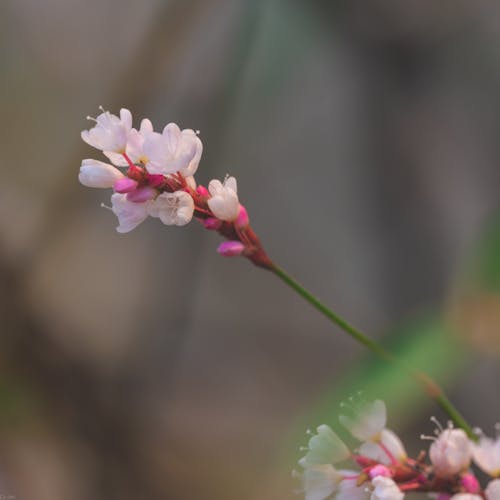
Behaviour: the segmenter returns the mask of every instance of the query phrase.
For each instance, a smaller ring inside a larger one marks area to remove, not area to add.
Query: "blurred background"
[[[258,500],[294,499],[298,485],[289,475],[306,441],[305,429],[325,422],[336,426],[339,400],[358,390],[388,401],[390,426],[403,436],[413,454],[422,447],[417,436],[433,431],[428,416],[444,418],[415,385],[374,360],[271,275],[242,259],[224,259],[215,253],[219,238],[193,223],[179,230],[150,219],[128,235],[117,235],[115,216],[99,206],[111,193],[80,187],[76,177],[82,158],[103,158],[79,139],[100,104],[113,112],[127,106],[138,120],[148,116],[160,130],[169,120],[200,131],[205,148],[197,179],[201,184],[229,173],[238,177],[240,196],[270,256],[351,321],[436,376],[468,419],[488,432],[500,418],[499,380],[500,316],[500,4],[485,0],[266,0],[44,0],[3,0],[0,5],[0,110],[2,118],[2,178],[0,194],[0,493],[21,500],[155,499]]]

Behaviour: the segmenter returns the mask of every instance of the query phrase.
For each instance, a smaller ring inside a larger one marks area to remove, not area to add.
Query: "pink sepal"
[[[240,204],[239,211],[238,215],[235,222],[236,226],[240,228],[244,228],[248,226],[249,224],[249,218],[248,213],[244,206]]]
[[[202,222],[205,228],[211,230],[218,230],[222,225],[222,221],[216,218],[210,217],[208,218],[203,220]]]
[[[201,196],[205,197],[209,197],[210,195],[209,191],[204,186],[200,185],[198,185],[196,189],[196,193]]]
[[[462,485],[468,493],[477,494],[481,490],[479,482],[475,476],[472,473],[468,472],[461,477],[461,481]]]

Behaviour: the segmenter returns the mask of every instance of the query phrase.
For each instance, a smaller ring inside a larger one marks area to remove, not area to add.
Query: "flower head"
[[[111,208],[119,220],[119,226],[116,228],[119,233],[126,233],[132,230],[147,218],[148,214],[148,202],[142,203],[136,203],[128,200],[127,195],[119,193],[114,193],[111,197],[112,206]]]
[[[147,160],[146,166],[149,173],[166,175],[180,172],[184,177],[191,176],[196,172],[201,156],[203,147],[201,141],[193,130],[189,129],[182,130],[174,123],[169,123],[164,129],[162,134],[155,132],[148,133],[145,137],[142,147],[143,154]]]
[[[472,453],[471,444],[465,432],[461,429],[447,428],[440,433],[435,441],[431,444],[429,452],[430,459],[434,467],[436,474],[442,477],[450,477],[468,468],[470,464]]]
[[[105,152],[118,153],[125,153],[127,142],[132,126],[132,116],[129,110],[125,108],[120,109],[120,118],[106,111],[101,108],[103,112],[94,119],[95,125],[91,129],[82,131],[81,135],[82,139],[90,145]]]
[[[216,217],[224,221],[233,221],[238,218],[240,211],[240,207],[237,192],[237,183],[235,177],[227,177],[222,184],[219,180],[211,180],[208,186],[208,188],[211,198],[208,199],[208,206]]]
[[[194,209],[194,202],[192,197],[187,193],[183,191],[177,191],[173,193],[165,192],[161,194],[153,201],[149,204],[148,209],[150,216],[157,217],[166,225],[170,225],[183,226],[189,223],[193,217]]]

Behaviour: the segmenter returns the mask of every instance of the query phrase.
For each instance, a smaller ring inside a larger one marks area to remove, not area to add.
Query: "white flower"
[[[400,491],[398,487],[395,482],[391,479],[387,477],[382,476],[378,476],[372,480],[372,485],[375,487],[371,495],[370,500],[402,500],[404,497],[404,493]]]
[[[107,111],[104,111],[94,119],[96,123],[94,127],[89,130],[82,131],[81,135],[82,139],[90,145],[105,152],[125,153],[128,137],[132,127],[132,115],[128,109],[122,108],[120,111],[120,118]]]
[[[500,476],[500,436],[496,440],[483,436],[482,436],[478,443],[472,443],[472,452],[475,463],[486,473],[493,477],[497,477]]]
[[[460,493],[454,495],[449,499],[452,500],[483,500],[483,497],[479,495],[468,493]],[[489,500],[500,500],[500,497],[491,497],[491,499],[489,497],[485,497]]]
[[[337,493],[334,500],[368,500],[370,495],[367,490],[366,485],[357,486],[357,475],[360,474],[353,471],[338,471],[348,477],[342,480],[338,487]],[[354,476],[354,478],[350,478]]]
[[[375,440],[380,433],[385,428],[387,418],[386,411],[386,407],[384,402],[376,399],[373,403],[364,403],[360,408],[356,408],[353,417],[342,415],[339,418],[340,423],[355,437],[361,441]]]
[[[472,451],[470,442],[465,432],[461,429],[448,428],[442,431],[435,441],[431,444],[429,453],[430,459],[434,467],[435,471],[439,476],[448,477],[458,473],[468,468],[471,460]]]
[[[305,456],[300,459],[299,463],[302,467],[306,468],[311,466],[329,464],[335,464],[348,458],[350,453],[347,447],[328,425],[320,425],[317,429],[317,434],[311,437],[308,444],[308,450]]]
[[[487,500],[499,500],[500,498],[500,479],[497,479],[490,481],[485,490],[485,495]]]
[[[149,214],[154,217],[159,217],[164,224],[182,226],[190,222],[193,216],[195,205],[192,197],[187,193],[183,191],[177,191],[173,193],[162,193],[153,201],[148,205]]]
[[[383,429],[378,435],[377,439],[374,441],[369,441],[362,444],[359,450],[359,454],[383,464],[391,464],[391,457],[400,462],[404,462],[407,458],[407,454],[403,444],[397,435],[392,431],[388,429]]]
[[[339,483],[342,479],[342,476],[333,466],[325,464],[326,465],[317,465],[307,468],[304,472],[302,477],[305,495],[305,500],[323,500],[329,497],[336,490]]]
[[[115,193],[111,196],[112,210],[119,219],[119,226],[116,228],[118,232],[123,233],[129,232],[136,227],[148,217],[148,206],[150,202],[136,203],[129,201],[126,194]]]
[[[153,133],[153,125],[149,119],[142,119],[139,131],[134,128],[129,131],[126,147],[126,153],[132,163],[142,162],[143,164],[147,164],[147,157],[144,152],[143,147],[145,139],[149,134]],[[130,165],[129,164],[122,154],[113,152],[106,151],[104,153],[114,165],[126,167]]]
[[[102,162],[97,160],[89,159],[84,159],[80,167],[79,178],[80,183],[87,187],[98,188],[111,188],[117,180],[124,178],[124,175],[117,169],[111,165]]]
[[[235,177],[227,177],[223,184],[217,180],[210,181],[208,188],[211,198],[208,199],[208,205],[210,209],[218,219],[226,221],[233,221],[238,217],[239,211],[239,202],[237,192],[237,183]]]
[[[175,123],[169,123],[164,129],[162,133],[153,132],[146,134],[142,148],[144,154],[147,159],[146,169],[153,174],[161,174],[166,175],[179,172],[184,176],[191,176],[196,172],[201,156],[203,147],[201,141],[192,129],[181,130]]]

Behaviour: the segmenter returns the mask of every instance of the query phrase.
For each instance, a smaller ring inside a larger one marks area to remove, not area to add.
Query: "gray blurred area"
[[[237,177],[241,198],[269,255],[350,320],[376,337],[420,310],[443,308],[455,285],[459,269],[485,221],[498,210],[500,194],[500,3],[483,0],[346,0],[342,1],[228,0],[3,0],[0,5],[2,180],[0,184],[0,493],[22,500],[194,500],[276,500],[296,498],[290,470],[298,456],[282,457],[290,427],[349,367],[361,361],[364,351],[335,329],[272,276],[241,259],[224,259],[214,252],[219,240],[194,221],[186,228],[170,228],[150,219],[126,236],[115,233],[115,215],[101,208],[111,193],[83,188],[76,179],[82,158],[102,158],[78,137],[100,104],[114,112],[129,107],[137,120],[148,116],[159,129],[170,120],[200,131],[205,150],[196,178],[201,184],[229,173]],[[479,357],[461,372],[449,388],[455,401],[473,422],[488,428],[500,418],[498,359]],[[433,410],[430,403],[396,430],[417,433]]]

